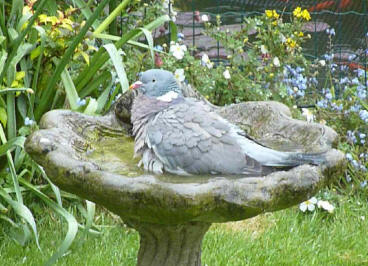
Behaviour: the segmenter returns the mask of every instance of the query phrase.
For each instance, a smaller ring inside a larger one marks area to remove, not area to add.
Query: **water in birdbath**
[[[125,136],[114,137],[108,136],[104,136],[97,139],[99,140],[90,142],[88,146],[88,150],[85,152],[85,156],[90,160],[97,164],[103,170],[131,177],[135,177],[143,174],[143,171],[137,165],[139,161],[139,158],[133,158],[134,152],[134,141],[132,138]]]

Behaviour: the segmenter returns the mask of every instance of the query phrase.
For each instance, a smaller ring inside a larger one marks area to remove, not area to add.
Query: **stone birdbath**
[[[192,265],[201,265],[201,247],[202,239],[212,223],[219,223],[247,219],[265,212],[270,212],[290,207],[308,199],[321,188],[331,182],[344,168],[344,155],[331,147],[338,136],[332,129],[320,124],[310,123],[292,119],[288,107],[276,102],[248,102],[222,107],[214,107],[219,114],[242,128],[261,143],[280,150],[311,152],[327,151],[327,163],[322,166],[302,165],[286,171],[279,171],[263,177],[223,176],[198,176],[184,177],[168,175],[158,176],[145,173],[136,166],[138,161],[133,159],[134,140],[130,135],[130,107],[133,96],[129,93],[122,96],[105,116],[90,116],[67,110],[56,110],[46,113],[40,121],[41,129],[29,136],[26,142],[26,150],[36,162],[43,166],[48,176],[62,189],[104,206],[121,217],[126,224],[139,232],[140,238],[137,265],[171,266]],[[195,96],[192,90],[184,88],[184,94]]]

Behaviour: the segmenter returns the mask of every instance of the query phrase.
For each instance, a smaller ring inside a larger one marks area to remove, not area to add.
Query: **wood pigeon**
[[[226,120],[213,111],[211,107],[202,102],[192,98],[184,98],[173,74],[168,71],[157,69],[152,69],[140,74],[139,80],[129,87],[138,93],[133,102],[131,119],[133,126],[133,133],[135,137],[135,155],[142,155],[139,165],[144,165],[144,169],[159,174],[166,172],[181,175],[204,174],[212,174],[262,176],[274,171],[307,163],[312,164],[319,164],[325,161],[323,154],[305,154],[293,152],[281,152],[266,147],[249,138],[240,128]]]

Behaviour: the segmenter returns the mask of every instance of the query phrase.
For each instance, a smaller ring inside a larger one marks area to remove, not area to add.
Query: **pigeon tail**
[[[293,161],[299,165],[302,164],[309,163],[307,164],[318,165],[323,164],[327,162],[326,155],[325,157],[326,152],[321,152],[323,153],[312,153],[308,154],[302,153],[291,153],[290,156],[290,161]]]
[[[309,154],[293,152],[285,152],[274,150],[259,144],[248,139],[243,139],[242,143],[242,147],[245,154],[252,158],[256,160],[260,163],[265,166],[284,167],[290,167],[305,164],[309,164],[316,165],[323,164],[326,160],[325,156],[325,152],[319,153],[311,153]]]

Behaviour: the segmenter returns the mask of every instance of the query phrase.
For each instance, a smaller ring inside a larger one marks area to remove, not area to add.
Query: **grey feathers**
[[[133,124],[133,133],[135,137],[135,153],[142,156],[141,162],[146,170],[161,173],[165,171],[176,174],[184,175],[191,174],[236,174],[256,176],[264,175],[283,167],[290,167],[306,163],[318,164],[324,161],[322,156],[314,154],[310,155],[276,151],[261,145],[246,136],[239,128],[212,111],[210,107],[202,102],[189,98],[184,98],[176,92],[177,88],[167,94],[167,83],[172,85],[172,73],[165,71],[161,73],[160,70],[151,70],[143,73],[141,80],[143,88],[139,92],[133,103],[131,120]],[[156,81],[154,87],[152,81]]]

